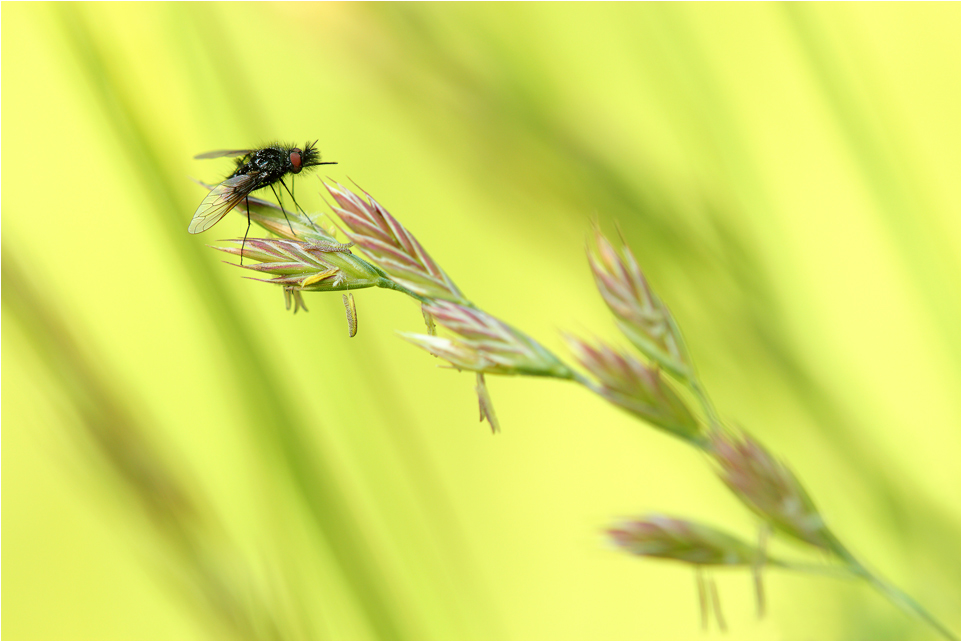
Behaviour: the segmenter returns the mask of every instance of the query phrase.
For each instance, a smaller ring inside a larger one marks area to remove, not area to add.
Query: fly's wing
[[[246,150],[217,150],[201,154],[194,157],[196,159],[209,159],[222,157],[239,156],[243,156],[255,150],[248,149]]]
[[[254,188],[256,175],[246,174],[227,179],[213,188],[208,194],[197,209],[189,225],[188,231],[193,235],[205,231],[222,219],[225,215],[242,201]]]

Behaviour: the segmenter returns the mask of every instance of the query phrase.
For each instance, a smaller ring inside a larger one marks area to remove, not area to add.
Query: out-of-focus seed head
[[[681,379],[689,379],[692,375],[691,362],[676,323],[667,308],[651,290],[630,249],[623,243],[621,255],[597,227],[594,232],[594,244],[588,246],[587,255],[598,289],[609,308],[615,316],[619,327],[637,349],[654,362]]]
[[[623,550],[635,555],[668,559],[696,565],[750,565],[757,562],[759,554],[756,548],[714,528],[693,522],[659,515],[650,515],[640,519],[625,521],[606,531],[613,543]]]
[[[339,184],[333,186],[324,184],[338,205],[331,207],[346,227],[345,233],[374,263],[400,285],[423,297],[466,303],[463,295],[453,282],[424,249],[414,236],[366,192],[367,200]]]
[[[630,354],[618,351],[602,343],[594,346],[572,335],[566,335],[565,339],[577,359],[600,383],[594,390],[612,403],[636,415],[649,423],[689,440],[697,440],[701,433],[699,422],[657,368],[648,367]]]
[[[760,444],[746,435],[738,436],[719,431],[712,434],[710,447],[713,458],[718,466],[717,473],[726,485],[752,510],[773,527],[800,540],[822,548],[828,548],[830,540],[829,532],[821,516],[809,496],[793,473],[764,449]]]
[[[565,378],[572,378],[572,373],[569,368],[534,340],[490,315],[482,311],[446,301],[436,301],[423,306],[423,310],[438,323],[458,336],[452,339],[435,336],[409,333],[398,333],[406,340],[449,362],[457,368],[491,374],[519,374]]]

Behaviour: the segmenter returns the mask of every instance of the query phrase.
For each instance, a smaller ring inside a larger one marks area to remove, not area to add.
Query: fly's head
[[[298,174],[302,169],[308,168],[322,164],[320,161],[320,155],[315,147],[316,141],[313,143],[306,144],[304,148],[291,148],[289,152],[290,173]]]

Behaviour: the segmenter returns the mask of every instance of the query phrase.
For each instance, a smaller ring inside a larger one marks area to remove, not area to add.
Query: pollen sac
[[[342,295],[342,298],[346,313],[349,331],[349,337],[353,338],[357,333],[358,328],[357,319],[357,314],[353,294],[348,292]]]

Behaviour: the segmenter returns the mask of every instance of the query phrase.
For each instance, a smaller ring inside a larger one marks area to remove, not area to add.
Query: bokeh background
[[[393,333],[424,329],[418,306],[400,294],[373,289],[355,293],[361,332],[349,340],[339,295],[308,294],[309,313],[287,313],[279,289],[247,280],[206,244],[242,235],[246,222],[233,215],[202,236],[187,235],[187,223],[204,193],[189,177],[216,182],[231,162],[191,160],[200,151],[318,138],[331,179],[357,181],[407,226],[473,301],[566,355],[559,331],[620,340],[585,266],[583,246],[593,218],[611,231],[618,222],[659,294],[672,307],[717,407],[792,464],[839,535],[874,568],[910,593],[956,631],[960,622],[960,4],[871,4],[21,4],[2,4],[2,519],[3,638],[696,638],[722,635],[701,630],[693,575],[688,567],[628,557],[607,547],[601,532],[613,519],[655,511],[698,519],[751,539],[755,520],[720,484],[697,453],[571,385],[551,381],[488,378],[503,433],[478,425],[472,375],[445,370]],[[926,638],[935,635],[862,584],[780,572],[768,573],[769,616],[758,622],[747,572],[716,572],[732,638]],[[298,178],[296,192],[309,211],[325,210],[317,177]]]

